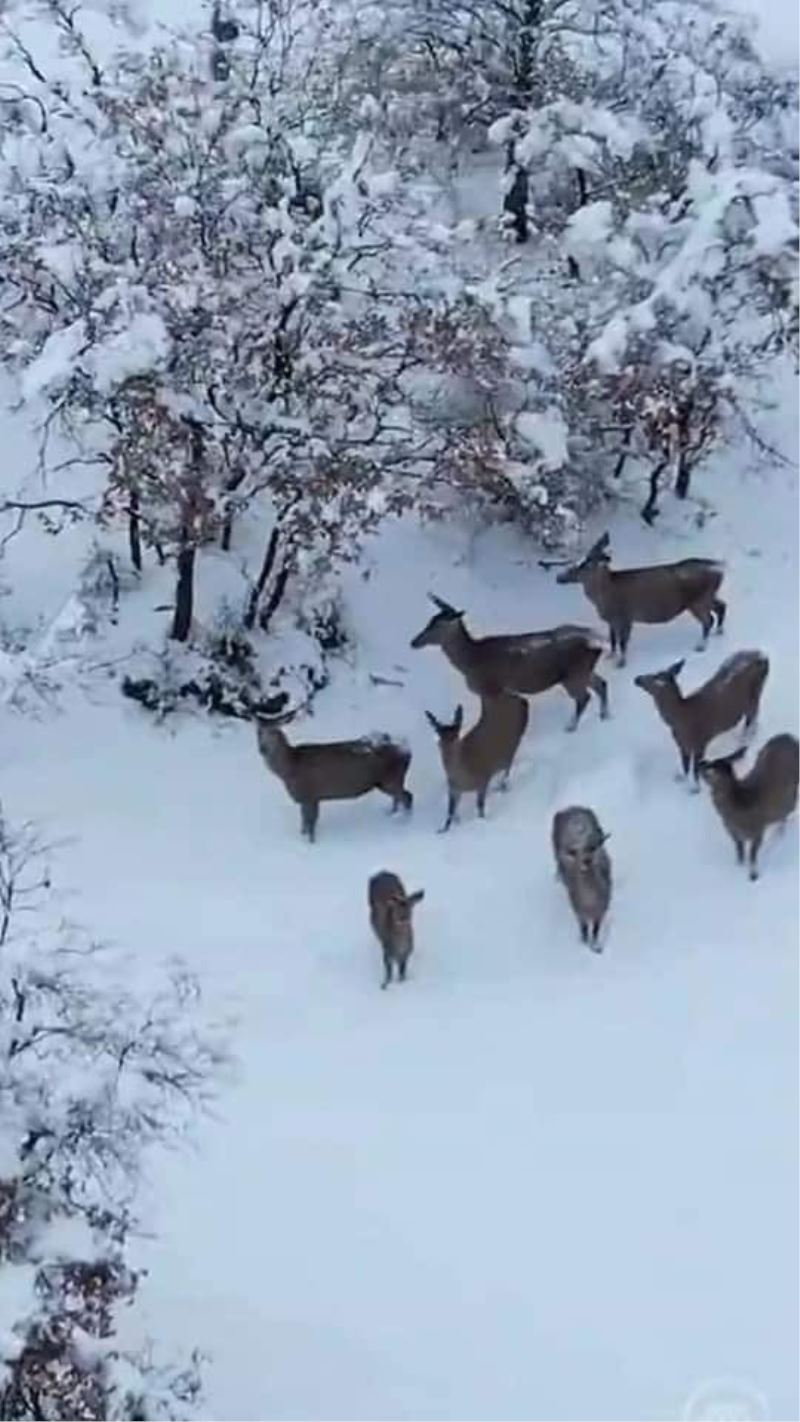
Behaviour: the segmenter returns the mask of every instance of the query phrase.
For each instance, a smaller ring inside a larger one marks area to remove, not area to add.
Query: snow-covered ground
[[[571,706],[560,691],[537,700],[511,793],[493,797],[485,824],[466,805],[462,824],[442,837],[443,781],[424,707],[446,715],[459,699],[475,707],[437,650],[411,652],[408,641],[429,616],[428,587],[465,606],[475,630],[520,630],[594,616],[577,588],[561,588],[512,537],[488,532],[471,548],[458,530],[392,526],[370,550],[372,577],[349,581],[347,602],[362,649],[356,666],[343,665],[299,733],[324,738],[381,728],[405,733],[413,746],[414,818],[394,821],[380,796],[323,809],[318,845],[300,841],[296,809],[260,764],[250,729],[191,720],[162,731],[95,678],[91,698],[67,686],[58,712],[30,719],[3,708],[2,800],[10,818],[39,818],[54,837],[69,836],[58,874],[80,894],[80,917],[147,963],[178,953],[199,973],[211,1009],[236,1018],[237,1079],[190,1151],[160,1161],[146,1209],[155,1237],[138,1251],[151,1273],[128,1328],[153,1334],[163,1348],[198,1345],[209,1354],[205,1416],[223,1418],[666,1418],[679,1416],[696,1386],[731,1375],[759,1391],[774,1418],[797,1417],[797,827],[766,849],[761,882],[748,883],[708,802],[674,783],[674,748],[632,676],[689,652],[684,684],[695,685],[732,649],[761,646],[772,659],[758,739],[797,726],[797,483],[794,469],[753,470],[745,453],[723,456],[702,478],[702,492],[721,512],[700,528],[670,509],[656,534],[622,516],[611,525],[620,562],[707,552],[727,559],[728,634],[696,656],[694,622],[635,632],[629,669],[608,671],[614,719],[602,724],[592,708],[575,737],[563,734]],[[582,948],[549,855],[551,814],[572,801],[593,804],[611,835],[616,891],[606,951],[599,957]],[[379,956],[366,918],[366,878],[381,866],[426,889],[409,983],[381,994]],[[38,569],[17,566],[5,613],[61,605],[60,540],[43,539]],[[780,419],[770,433],[794,453],[793,384],[788,380]],[[373,686],[370,669],[397,676],[403,688]]]
[[[190,718],[159,729],[95,672],[88,695],[73,681],[32,720],[0,698],[0,793],[11,820],[38,819],[52,839],[66,838],[55,868],[78,897],[71,909],[97,933],[134,952],[143,972],[177,954],[199,974],[210,1011],[235,1020],[236,1078],[189,1149],[156,1162],[143,1212],[153,1237],[139,1241],[137,1261],[151,1270],[125,1326],[132,1339],[151,1334],[163,1352],[198,1346],[209,1355],[203,1414],[210,1418],[677,1418],[706,1383],[718,1399],[725,1379],[763,1399],[770,1418],[797,1418],[798,1246],[798,826],[765,848],[761,882],[749,884],[707,799],[674,783],[675,750],[633,677],[687,654],[684,686],[698,685],[733,649],[761,647],[772,660],[756,743],[798,725],[797,467],[754,468],[747,449],[724,453],[698,477],[698,490],[718,512],[698,528],[689,509],[666,508],[656,532],[621,514],[609,525],[621,564],[708,552],[727,561],[728,631],[698,656],[694,622],[635,632],[627,670],[608,669],[613,719],[601,724],[592,706],[576,736],[563,735],[571,706],[560,691],[536,700],[510,794],[492,797],[485,824],[467,801],[451,835],[437,836],[444,809],[443,777],[424,708],[446,716],[460,699],[470,719],[476,707],[438,651],[411,652],[408,641],[429,617],[428,587],[466,608],[474,631],[526,630],[565,620],[597,622],[579,589],[560,587],[536,565],[536,550],[496,531],[470,543],[458,528],[389,527],[369,550],[370,579],[351,574],[346,600],[359,648],[293,735],[324,738],[386,728],[411,741],[414,818],[391,820],[381,797],[323,809],[317,846],[300,841],[297,811],[260,763],[251,729]],[[554,880],[548,833],[554,809],[574,801],[593,804],[611,837],[616,890],[605,953],[582,949],[564,894]],[[5,624],[48,627],[74,589],[80,530],[10,542],[1,564]],[[381,994],[379,952],[365,914],[367,877],[384,866],[425,889],[409,983]],[[764,47],[778,60],[796,50],[796,9],[770,3],[761,16]],[[31,452],[19,418],[4,426],[4,489],[17,492]],[[787,376],[767,435],[796,457],[796,386]],[[129,641],[163,592],[152,574],[120,612]],[[400,679],[402,687],[374,686],[370,670]]]

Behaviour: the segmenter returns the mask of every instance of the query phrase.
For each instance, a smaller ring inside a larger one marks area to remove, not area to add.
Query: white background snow
[[[297,811],[259,762],[250,728],[193,721],[159,731],[110,684],[107,693],[66,691],[58,709],[33,720],[2,706],[2,802],[11,819],[38,819],[54,838],[69,837],[58,864],[91,928],[156,965],[176,953],[199,973],[211,1009],[236,1016],[237,1078],[189,1150],[160,1160],[148,1184],[147,1219],[154,1236],[138,1243],[138,1261],[151,1270],[127,1330],[210,1353],[204,1416],[228,1418],[675,1418],[704,1381],[733,1376],[761,1392],[773,1418],[797,1417],[797,825],[765,850],[762,881],[749,884],[707,799],[674,784],[675,750],[632,676],[688,653],[684,685],[698,685],[730,651],[759,646],[771,659],[758,739],[797,727],[797,488],[795,467],[754,470],[747,450],[724,453],[702,475],[702,492],[720,512],[703,526],[669,513],[656,533],[621,515],[610,526],[620,564],[707,553],[727,560],[728,631],[700,657],[693,621],[635,631],[628,670],[608,670],[613,719],[603,725],[592,707],[574,738],[563,734],[571,706],[560,691],[536,700],[510,795],[492,797],[485,824],[466,803],[460,827],[437,837],[444,806],[441,767],[423,711],[477,710],[438,651],[411,652],[408,640],[428,618],[427,587],[466,608],[473,631],[523,630],[595,618],[579,589],[557,587],[528,546],[494,532],[469,545],[460,531],[390,527],[368,551],[372,575],[347,581],[348,607],[361,648],[296,734],[322,739],[382,728],[410,739],[415,813],[408,824],[390,819],[379,797],[323,809],[317,846],[300,841]],[[582,950],[549,854],[551,814],[574,800],[593,805],[611,836],[616,892],[605,953]],[[425,891],[409,983],[380,994],[379,954],[366,918],[366,878],[384,866]],[[5,623],[51,621],[70,595],[74,552],[47,537],[7,547]],[[797,446],[795,384],[787,375],[768,434],[794,460]],[[31,453],[18,419],[4,431],[4,487],[17,489]],[[797,33],[793,6],[765,10],[764,41],[782,57]],[[145,585],[122,613],[130,619],[159,599]],[[372,685],[370,669],[397,676],[403,688]]]

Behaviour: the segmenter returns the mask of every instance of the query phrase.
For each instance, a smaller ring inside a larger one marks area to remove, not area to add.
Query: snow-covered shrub
[[[188,1112],[204,1103],[223,1058],[219,1048],[197,1027],[195,984],[178,972],[154,993],[140,996],[118,985],[127,977],[119,958],[63,922],[49,876],[50,848],[30,825],[12,827],[0,813],[0,1382],[0,1416],[7,1418],[124,1418],[184,1415],[199,1387],[196,1358],[183,1370],[162,1370],[148,1357],[127,1356],[115,1341],[115,1313],[135,1295],[138,1279],[126,1262],[126,1242],[131,1229],[139,1169],[148,1151],[183,1128]]]

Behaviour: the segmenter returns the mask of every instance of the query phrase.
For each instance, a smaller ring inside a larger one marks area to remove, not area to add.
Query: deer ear
[[[748,746],[742,746],[724,758],[726,764],[733,765],[742,760],[747,754],[748,750]]]
[[[457,731],[460,731],[463,721],[463,707],[460,703],[456,709],[454,719],[454,725]]]
[[[425,709],[425,715],[428,721],[436,733],[438,734],[440,730],[440,725],[435,716]]]
[[[409,907],[413,907],[424,899],[425,895],[425,890],[421,889],[407,896],[407,903]]]
[[[685,664],[685,658],[674,663],[668,668],[667,673],[671,678],[677,678],[680,674]]]

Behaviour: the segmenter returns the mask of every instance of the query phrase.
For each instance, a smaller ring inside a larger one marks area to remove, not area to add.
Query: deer
[[[685,664],[685,659],[677,661],[662,671],[636,676],[633,683],[652,697],[659,715],[669,729],[678,749],[681,765],[680,779],[693,775],[692,790],[700,791],[699,766],[711,741],[719,735],[732,729],[744,719],[744,734],[749,733],[755,725],[765,684],[769,671],[769,660],[761,651],[747,649],[727,658],[707,682],[688,695],[683,694],[678,683],[678,678]]]
[[[625,666],[632,629],[635,623],[658,624],[670,622],[686,611],[701,624],[702,638],[696,650],[704,650],[715,621],[717,633],[722,633],[726,615],[726,603],[716,595],[724,577],[724,565],[711,559],[689,558],[668,564],[611,570],[610,534],[606,532],[592,546],[582,561],[565,567],[557,576],[558,584],[579,584],[601,618],[608,626],[611,656],[617,653],[619,667]],[[557,566],[554,562],[541,560],[544,567]]]
[[[609,836],[602,828],[593,810],[582,806],[571,806],[555,813],[552,823],[551,835],[558,879],[564,884],[580,930],[581,941],[598,953],[602,951],[599,934],[610,904],[612,888],[611,860],[605,846]]]
[[[602,639],[588,628],[569,624],[538,632],[472,638],[464,622],[464,613],[437,596],[428,594],[437,612],[411,642],[413,650],[438,645],[452,665],[464,676],[468,688],[478,696],[502,692],[533,695],[561,685],[574,702],[574,715],[566,730],[575,731],[590,699],[590,688],[599,701],[601,718],[606,719],[609,713],[607,684],[594,669],[603,649]]]
[[[371,876],[368,885],[368,897],[371,925],[381,945],[384,964],[384,979],[381,986],[384,990],[392,980],[392,971],[396,965],[399,982],[406,981],[407,964],[414,949],[412,916],[414,908],[424,898],[425,890],[418,890],[408,895],[401,880],[394,872],[384,870]]]
[[[294,715],[290,713],[275,719],[258,718],[256,723],[258,748],[267,768],[283,782],[288,794],[300,806],[302,835],[314,843],[321,801],[356,799],[376,789],[381,791],[392,800],[391,814],[402,808],[409,813],[413,807],[413,796],[403,785],[412,758],[408,747],[385,734],[375,734],[354,740],[337,742],[290,744],[282,728]]]
[[[734,767],[747,753],[747,747],[741,747],[729,755],[700,763],[699,774],[708,787],[716,810],[735,846],[738,864],[745,865],[745,846],[748,846],[749,880],[754,881],[759,878],[758,857],[766,829],[776,823],[782,833],[789,817],[797,807],[800,769],[800,746],[795,736],[786,733],[773,736],[760,750],[750,771],[738,780]]]
[[[502,692],[482,696],[480,717],[473,727],[462,737],[463,706],[458,704],[452,723],[442,723],[431,713],[426,711],[426,716],[438,738],[441,757],[448,785],[448,804],[446,820],[440,832],[446,832],[457,818],[461,794],[475,792],[477,799],[477,810],[480,818],[485,818],[485,800],[490,783],[495,775],[502,773],[501,788],[507,790],[511,767],[529,720],[529,706],[527,700],[514,694]]]

